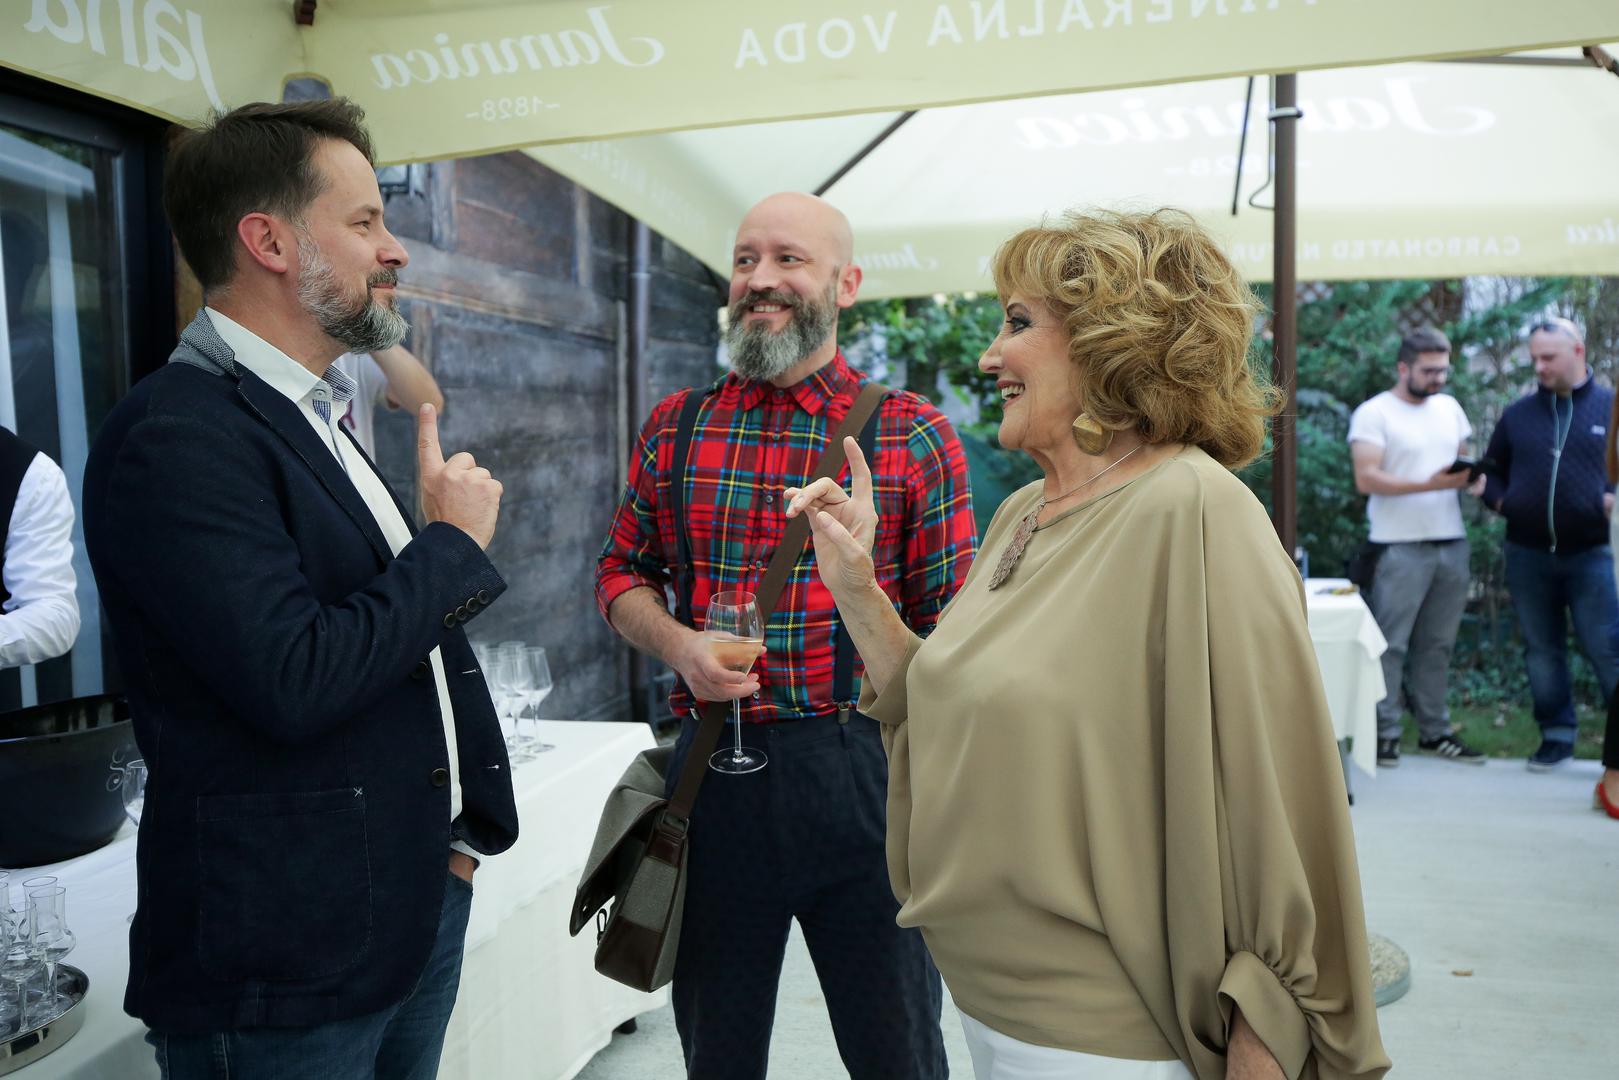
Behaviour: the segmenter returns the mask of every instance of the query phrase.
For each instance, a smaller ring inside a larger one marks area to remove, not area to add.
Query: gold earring
[[[1111,443],[1114,434],[1112,430],[1103,427],[1087,413],[1082,412],[1073,422],[1072,431],[1075,442],[1082,452],[1091,456],[1099,456],[1104,455]]]

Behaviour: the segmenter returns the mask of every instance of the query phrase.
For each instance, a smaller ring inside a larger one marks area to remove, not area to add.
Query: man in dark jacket
[[[1528,345],[1540,388],[1507,408],[1493,434],[1484,460],[1488,479],[1483,500],[1507,519],[1505,566],[1507,582],[1523,633],[1535,717],[1542,730],[1542,744],[1527,762],[1532,771],[1549,771],[1571,759],[1577,729],[1566,645],[1569,621],[1599,680],[1605,702],[1619,681],[1619,601],[1615,595],[1608,520],[1615,494],[1605,472],[1604,450],[1614,391],[1596,384],[1586,361],[1583,335],[1571,321],[1558,317],[1532,327]]]
[[[456,992],[477,854],[497,854],[515,841],[517,824],[504,741],[462,625],[505,588],[484,552],[495,530],[501,487],[465,453],[443,460],[431,407],[419,415],[422,510],[428,524],[420,531],[338,420],[352,383],[327,369],[340,353],[390,347],[406,332],[392,293],[407,254],[386,229],[361,110],[344,100],[244,106],[178,138],[166,169],[164,202],[181,249],[204,288],[206,302],[165,367],[139,383],[107,419],[89,459],[84,482],[85,539],[127,680],[137,741],[150,771],[138,845],[138,890],[125,1009],[146,1022],[164,1080],[225,1075],[432,1078]]]

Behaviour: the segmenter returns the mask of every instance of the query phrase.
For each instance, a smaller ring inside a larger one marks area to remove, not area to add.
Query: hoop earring
[[[1104,428],[1087,413],[1082,412],[1073,422],[1072,429],[1073,437],[1078,448],[1084,453],[1091,456],[1100,456],[1106,453],[1113,439],[1114,433],[1111,429]]]

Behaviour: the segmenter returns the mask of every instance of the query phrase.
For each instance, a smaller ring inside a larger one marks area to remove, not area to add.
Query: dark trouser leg
[[[945,992],[919,931],[894,925],[899,906],[889,885],[882,829],[887,800],[887,764],[876,722],[856,715],[832,750],[842,750],[842,762],[834,755],[819,755],[813,796],[824,802],[822,828],[849,845],[841,857],[829,850],[833,869],[796,910],[825,998],[840,1056],[852,1080],[940,1080],[950,1074],[938,1021]]]
[[[1602,763],[1606,769],[1619,770],[1619,688],[1609,697],[1607,717],[1602,756]]]
[[[1612,554],[1607,546],[1565,557],[1562,568],[1573,629],[1581,648],[1596,674],[1604,701],[1611,696],[1619,682],[1619,597],[1611,587],[1614,575]]]
[[[1506,580],[1525,643],[1526,664],[1536,720],[1546,741],[1573,743],[1576,730],[1566,645],[1568,631],[1566,598],[1556,568],[1556,555],[1508,542],[1505,547]]]
[[[391,1018],[378,1051],[376,1074],[379,1080],[432,1080],[437,1074],[445,1034],[458,992],[473,886],[447,870],[446,891],[438,936],[427,967],[414,990]]]
[[[448,883],[435,949],[414,991],[404,1002],[378,1012],[308,1028],[261,1028],[200,1035],[169,1035],[152,1031],[145,1037],[154,1050],[163,1080],[430,1080],[436,1073],[444,1035],[455,999],[472,888],[458,878]]]
[[[779,978],[791,921],[779,891],[779,859],[792,855],[777,851],[771,835],[771,788],[778,766],[774,756],[764,770],[740,776],[708,772],[693,810],[681,933],[672,988],[673,1009],[689,1075],[694,1080],[764,1080]],[[687,720],[670,773],[671,782],[679,774],[696,725]],[[743,740],[758,747],[763,741],[750,724]]]

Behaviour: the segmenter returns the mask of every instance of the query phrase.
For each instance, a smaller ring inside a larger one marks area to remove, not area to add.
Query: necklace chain
[[[988,584],[988,589],[995,590],[1008,578],[1022,557],[1030,538],[1038,526],[1039,513],[1050,503],[1068,498],[1096,481],[1147,445],[1143,442],[1087,479],[1083,484],[1049,500],[1042,496],[1032,511],[1022,520],[1011,541],[1003,552],[995,571]]]
[[[1141,443],[1090,477],[1086,481],[1064,493],[1048,499],[1043,496],[1039,501],[1034,512],[1036,514],[1046,506],[1052,503],[1064,500],[1082,490],[1118,466],[1145,447],[1147,443]]]

